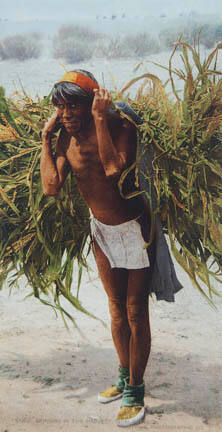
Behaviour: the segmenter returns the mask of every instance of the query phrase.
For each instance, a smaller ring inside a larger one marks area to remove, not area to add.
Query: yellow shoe
[[[145,410],[144,406],[134,406],[130,407],[122,406],[118,414],[117,419],[117,426],[122,427],[127,427],[133,425],[135,425],[142,422],[145,416]]]
[[[117,417],[117,426],[125,427],[137,424],[143,421],[145,416],[144,399],[145,387],[144,382],[138,385],[129,385],[129,378],[125,378],[125,385],[122,400],[121,407]]]
[[[123,393],[123,390],[122,390],[115,385],[114,385],[105,390],[105,391],[98,394],[98,401],[101,403],[108,403],[121,398]]]
[[[115,384],[110,387],[103,392],[99,393],[98,396],[98,401],[101,403],[108,403],[121,398],[122,397],[125,385],[125,379],[129,377],[129,368],[119,366],[119,377],[115,383]]]

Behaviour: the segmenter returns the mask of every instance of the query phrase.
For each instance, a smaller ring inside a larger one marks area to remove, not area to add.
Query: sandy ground
[[[97,393],[115,380],[118,366],[118,362],[110,334],[107,301],[93,264],[92,281],[86,273],[80,294],[82,303],[106,322],[109,328],[104,328],[101,323],[76,312],[67,304],[68,310],[72,312],[85,335],[85,339],[70,325],[69,333],[65,328],[61,318],[56,318],[53,310],[40,304],[36,299],[30,298],[23,300],[29,289],[23,284],[9,296],[7,286],[0,294],[0,316],[1,320],[0,349],[0,432],[55,432],[110,431],[121,430],[115,426],[115,418],[121,401],[116,401],[111,404],[104,405],[97,403]],[[129,430],[146,430],[152,432],[222,431],[222,315],[221,311],[222,299],[217,300],[217,311],[213,310],[191,285],[187,277],[177,267],[177,272],[185,287],[177,296],[174,304],[151,300],[151,317],[153,338],[151,355],[145,376],[146,390],[146,415],[145,422]]]

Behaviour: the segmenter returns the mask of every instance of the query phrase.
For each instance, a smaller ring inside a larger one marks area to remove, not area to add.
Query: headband
[[[70,82],[75,84],[84,90],[92,95],[93,93],[94,95],[93,89],[99,89],[99,85],[97,83],[87,76],[78,72],[67,72],[59,82],[58,80],[58,83],[63,82]]]

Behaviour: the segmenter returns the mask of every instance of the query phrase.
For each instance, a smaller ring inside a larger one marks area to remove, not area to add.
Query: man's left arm
[[[98,148],[100,159],[107,177],[118,177],[125,168],[131,163],[132,155],[135,151],[136,146],[132,145],[135,140],[135,127],[129,124],[128,127],[121,126],[117,134],[115,134],[115,143],[110,133],[107,118],[109,109],[111,102],[111,97],[106,89],[101,88],[96,90],[92,107],[92,114],[94,118],[98,143]]]

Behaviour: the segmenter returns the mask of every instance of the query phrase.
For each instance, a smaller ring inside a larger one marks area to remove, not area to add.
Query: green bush
[[[19,35],[11,36],[5,38],[0,41],[0,58],[3,60],[14,59],[22,61],[32,58],[39,58],[42,51],[42,47],[36,34],[30,34]]]

